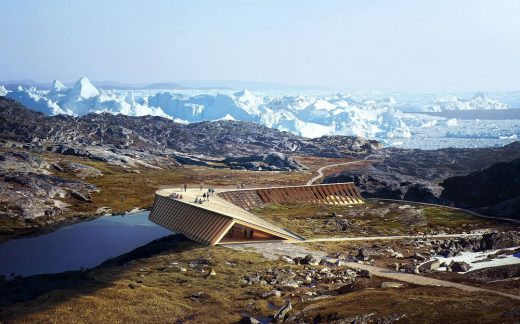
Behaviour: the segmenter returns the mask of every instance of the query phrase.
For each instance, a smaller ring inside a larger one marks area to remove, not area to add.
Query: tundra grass
[[[513,227],[490,219],[482,219],[465,213],[461,211],[450,210],[440,207],[413,205],[406,203],[367,201],[367,203],[347,206],[343,205],[324,205],[310,204],[288,205],[270,205],[260,208],[255,208],[250,211],[263,218],[309,239],[314,238],[370,236],[416,235],[421,233],[432,234],[443,232],[448,233],[459,233],[482,229],[488,229],[505,230]],[[344,230],[335,222],[339,219],[345,219],[350,225]],[[332,217],[332,213],[336,213],[337,218]]]

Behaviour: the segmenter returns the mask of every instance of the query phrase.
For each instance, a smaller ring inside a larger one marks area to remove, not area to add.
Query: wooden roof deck
[[[201,197],[208,191],[197,188],[188,188],[185,192],[179,188],[173,188],[163,189],[156,192],[156,199],[149,217],[152,221],[175,232],[184,234],[189,238],[202,243],[212,245],[217,244],[228,230],[236,223],[251,227],[290,241],[300,240],[302,238],[269,222],[245,210],[250,208],[270,203],[302,203],[306,202],[336,204],[343,204],[362,203],[363,201],[356,188],[351,182],[342,184],[290,186],[285,187],[232,190],[215,190],[215,194],[210,197],[202,203],[194,202]],[[182,200],[178,196],[174,195],[182,195]]]

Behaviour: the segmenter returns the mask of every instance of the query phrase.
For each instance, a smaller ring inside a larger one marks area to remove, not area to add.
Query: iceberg
[[[424,130],[451,127],[453,131],[458,126],[458,120],[418,113],[404,113],[401,108],[411,106],[393,96],[385,94],[377,96],[372,93],[362,99],[346,94],[339,93],[299,92],[257,92],[246,89],[239,91],[214,90],[194,91],[146,89],[132,91],[98,89],[87,77],[82,77],[70,87],[66,87],[61,81],[55,79],[49,91],[32,87],[20,87],[10,92],[1,86],[0,94],[12,98],[33,109],[49,115],[65,114],[76,116],[104,112],[134,116],[160,116],[181,123],[189,123],[206,121],[231,120],[253,122],[272,128],[311,138],[327,135],[347,135],[378,139],[391,139],[394,143],[399,139],[409,139],[418,128]],[[483,109],[508,109],[509,105],[487,97],[482,93],[477,93],[470,99],[461,99],[455,96],[431,97],[427,107],[429,111]],[[454,132],[447,136],[455,136]]]
[[[2,85],[0,85],[0,96],[6,96],[8,92],[8,90]]]
[[[455,96],[448,96],[440,97],[436,98],[434,104],[430,108],[431,111],[438,112],[450,110],[481,110],[504,109],[509,109],[510,105],[488,98],[484,93],[480,92],[475,94],[471,99],[467,100],[459,98]]]

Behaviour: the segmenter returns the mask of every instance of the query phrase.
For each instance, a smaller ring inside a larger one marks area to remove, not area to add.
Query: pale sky
[[[107,80],[125,83],[144,83],[183,80],[241,80],[278,82],[344,89],[422,90],[520,90],[520,1],[439,0],[323,1],[285,0],[232,1],[118,0],[0,0],[0,41],[0,80],[27,79],[46,82],[57,78],[68,83],[86,75],[92,80]]]

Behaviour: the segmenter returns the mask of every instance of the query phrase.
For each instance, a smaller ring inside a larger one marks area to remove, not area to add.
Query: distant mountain
[[[175,82],[187,88],[198,89],[226,89],[237,90],[241,89],[260,90],[317,90],[322,89],[322,87],[307,85],[297,85],[273,82],[242,81],[240,80],[183,80]]]
[[[125,83],[110,81],[91,81],[97,88],[109,90],[131,90],[154,89],[182,89],[205,90],[237,90],[247,88],[253,90],[300,90],[321,89],[319,86],[295,85],[273,82],[260,82],[250,81],[228,80],[180,80],[182,81],[166,82],[142,83]],[[45,82],[40,82],[32,80],[8,80],[6,81],[0,81],[0,84],[4,85],[8,90],[15,90],[18,86],[31,87],[36,87],[43,90],[50,90],[53,83]],[[71,88],[74,83],[64,83]]]
[[[27,87],[25,88],[34,87],[44,90],[48,90],[50,89],[52,84],[51,83],[39,82],[32,80],[25,79],[23,80],[14,80],[0,81],[0,85],[1,83],[6,89],[11,91],[15,90],[20,86]]]
[[[188,89],[188,87],[183,86],[177,83],[167,82],[164,82],[160,83],[155,83],[149,84],[144,87],[144,89]]]

